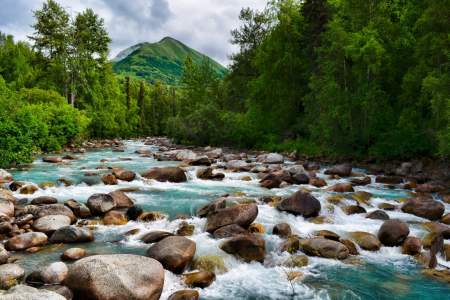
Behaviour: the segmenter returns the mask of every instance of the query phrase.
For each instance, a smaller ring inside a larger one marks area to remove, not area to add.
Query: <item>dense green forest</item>
[[[269,1],[264,11],[242,10],[240,15],[241,27],[232,31],[232,42],[239,47],[239,52],[231,56],[230,73],[223,79],[218,76],[208,59],[196,64],[189,57],[184,64],[181,84],[178,88],[116,76],[107,58],[110,39],[99,16],[89,9],[71,18],[56,1],[49,0],[36,13],[31,45],[4,34],[0,35],[0,166],[7,166],[30,161],[34,152],[57,150],[69,143],[76,143],[86,138],[132,137],[152,135],[167,135],[179,142],[201,145],[224,145],[282,151],[297,151],[302,154],[315,155],[391,158],[405,158],[423,156],[449,156],[450,150],[450,0],[289,0]]]

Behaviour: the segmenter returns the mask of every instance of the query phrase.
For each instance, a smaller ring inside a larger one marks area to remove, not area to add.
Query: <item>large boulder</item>
[[[72,223],[76,221],[77,219],[72,210],[62,204],[50,204],[46,205],[40,205],[36,206],[34,205],[30,205],[26,206],[24,213],[31,213],[36,219],[39,218],[46,216],[53,215],[64,215],[70,218],[71,222]]]
[[[243,227],[248,227],[256,218],[258,214],[258,207],[254,204],[243,204],[227,208],[217,210],[217,211],[208,215],[206,225],[206,231],[211,233],[221,227],[228,225],[235,224],[239,225]]]
[[[89,197],[87,201],[87,205],[93,215],[103,215],[105,214],[116,207],[116,203],[111,195],[107,194],[104,194],[98,193]]]
[[[73,199],[69,199],[63,204],[66,206],[70,209],[71,209],[74,214],[79,218],[87,218],[91,216],[91,213],[89,208],[84,204],[77,201]]]
[[[197,178],[204,180],[217,180],[219,181],[224,179],[225,178],[225,174],[221,173],[213,173],[213,168],[209,167],[204,167],[206,168],[199,168],[196,173]]]
[[[363,232],[357,231],[359,232],[352,232],[351,231],[350,236],[362,249],[370,251],[376,251],[380,249],[381,247],[381,243],[377,237],[371,233]]]
[[[28,232],[16,236],[9,239],[6,243],[6,248],[9,250],[14,251],[18,251],[27,249],[33,247],[41,246],[46,244],[48,239],[46,235],[44,233],[36,232]]]
[[[349,251],[347,247],[341,243],[336,241],[331,240],[322,238],[313,238],[309,239],[305,239],[300,241],[300,246],[302,251],[309,255],[327,258],[338,259],[346,259],[349,255]]]
[[[247,230],[240,226],[236,224],[231,224],[221,227],[213,232],[213,236],[218,239],[233,237],[234,236],[244,234],[250,234]]]
[[[284,158],[283,155],[276,153],[270,153],[268,154],[264,154],[257,157],[257,161],[258,161],[265,164],[281,164],[284,162]]]
[[[221,209],[226,208],[226,199],[225,197],[221,197],[217,199],[210,203],[209,203],[197,210],[197,216],[202,217],[206,217],[208,214],[213,213]]]
[[[119,168],[113,168],[112,172],[115,177],[120,180],[129,182],[133,181],[136,177],[136,173],[132,172],[133,171],[126,170]]]
[[[94,240],[94,237],[92,233],[89,229],[73,226],[67,226],[60,228],[54,232],[50,238],[50,243],[79,243],[90,242]]]
[[[164,268],[178,274],[183,272],[185,269],[191,262],[195,254],[196,248],[196,244],[189,239],[181,236],[169,236],[156,243],[149,248],[146,255],[157,260],[164,266]]]
[[[295,215],[300,215],[304,217],[314,217],[318,215],[321,209],[321,205],[319,201],[313,196],[309,193],[306,193],[302,191],[299,191],[294,194],[288,198],[284,199],[277,205],[277,209],[282,211],[286,211]]]
[[[380,228],[378,232],[378,238],[384,246],[398,246],[402,244],[405,240],[409,234],[409,228],[407,224],[399,220],[395,219],[391,219],[384,222]]]
[[[251,168],[251,166],[246,162],[242,160],[231,160],[227,162],[226,167],[228,169],[234,171],[249,171]]]
[[[283,238],[286,238],[292,234],[292,231],[290,225],[287,223],[278,223],[280,224],[276,224],[273,229],[272,234],[277,235]]]
[[[352,170],[352,166],[349,164],[342,164],[330,168],[326,170],[325,169],[325,174],[330,175],[336,175],[342,177],[347,177],[351,175]]]
[[[174,236],[174,234],[170,232],[166,231],[152,231],[147,233],[139,239],[143,242],[147,244],[155,243],[160,241],[167,237],[172,236]]]
[[[442,216],[444,214],[445,208],[444,204],[438,201],[429,198],[421,197],[409,199],[405,202],[401,208],[403,212],[415,215],[424,218],[431,220],[439,220]]]
[[[104,225],[123,225],[129,222],[128,221],[126,214],[126,211],[120,210],[112,210],[107,213],[104,216],[102,220]]]
[[[263,262],[265,255],[265,240],[255,235],[246,234],[244,235],[238,235],[231,238],[223,242],[220,247],[221,249],[230,254],[232,254],[248,262],[252,261],[256,261]]]
[[[55,262],[46,266],[39,270],[35,271],[28,276],[26,281],[33,284],[61,284],[66,278],[68,274],[68,268],[66,264],[62,262]]]
[[[13,217],[15,212],[14,202],[11,201],[7,199],[0,198],[0,215],[5,215],[9,217]]]
[[[5,294],[0,294],[0,298],[3,300],[61,300],[67,300],[65,297],[59,294],[52,291],[49,291],[45,289],[38,289],[25,285],[18,285],[9,289]]]
[[[164,271],[160,263],[153,259],[143,256],[124,254],[117,254],[113,255],[98,255],[87,257],[77,261],[69,267],[69,273],[64,283],[72,290],[76,299],[112,300],[117,299],[152,300],[158,300],[162,292],[164,281]]]
[[[2,264],[4,265],[0,265],[0,289],[8,289],[17,284],[21,281],[25,274],[25,270],[23,268],[16,264]]]
[[[113,199],[116,205],[115,209],[116,208],[128,208],[134,206],[134,203],[132,199],[126,195],[123,191],[118,190],[110,193],[109,194]]]
[[[32,226],[35,231],[47,233],[51,233],[62,227],[67,226],[71,224],[71,221],[69,217],[64,215],[48,215],[35,220]]]
[[[184,182],[188,181],[185,173],[184,170],[178,167],[165,167],[161,168],[153,168],[144,172],[141,176],[148,179],[153,179],[162,182],[172,182],[177,183]]]

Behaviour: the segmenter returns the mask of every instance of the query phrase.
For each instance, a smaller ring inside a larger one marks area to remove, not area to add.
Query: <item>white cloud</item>
[[[247,6],[257,9],[261,9],[265,6],[266,0],[132,0],[58,0],[60,4],[73,15],[86,8],[91,8],[104,19],[107,28],[113,41],[111,45],[111,57],[123,49],[140,42],[155,42],[166,36],[171,36],[225,64],[228,62],[228,57],[235,49],[230,43],[230,31],[238,26],[238,17],[240,9]],[[33,23],[32,10],[39,8],[44,0],[0,0],[2,7],[0,11],[0,31],[15,35],[17,39],[24,39],[32,33],[31,23]]]

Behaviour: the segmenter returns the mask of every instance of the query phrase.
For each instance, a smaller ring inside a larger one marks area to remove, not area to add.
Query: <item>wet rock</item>
[[[188,161],[195,160],[197,157],[196,153],[190,150],[184,149],[186,150],[181,150],[177,152],[175,156],[176,160],[183,161]]]
[[[0,265],[3,264],[7,263],[10,256],[9,252],[4,248],[3,244],[0,244]]]
[[[283,264],[283,266],[290,268],[300,268],[308,265],[309,261],[308,257],[305,255],[292,255],[286,259],[282,264]]]
[[[380,203],[378,206],[378,208],[389,211],[392,211],[396,209],[398,207],[394,205],[389,203]]]
[[[73,261],[78,260],[86,256],[86,250],[82,248],[69,248],[61,255],[61,259],[67,261]]]
[[[326,238],[324,239],[328,239],[338,241],[340,240],[340,236],[337,234],[331,231],[327,230],[319,230],[321,231],[316,231],[315,234],[316,236]]]
[[[149,179],[153,179],[162,182],[172,182],[177,183],[184,182],[188,181],[185,173],[183,169],[176,167],[165,167],[163,168],[155,168],[145,171],[142,175],[143,177]]]
[[[265,241],[261,238],[254,235],[247,234],[249,235],[238,235],[231,238],[223,242],[220,246],[221,249],[226,252],[234,255],[242,259],[247,262],[256,261],[263,262],[265,255]]]
[[[129,222],[126,216],[126,212],[124,211],[115,210],[111,210],[104,215],[103,220],[103,224],[106,225],[123,225]]]
[[[13,176],[10,173],[3,169],[0,169],[0,184],[10,182],[13,180]]]
[[[1,295],[1,300],[60,300],[67,300],[66,298],[54,292],[46,290],[38,289],[29,286],[23,285],[17,285],[10,289],[5,293]]]
[[[220,148],[215,148],[217,149],[210,150],[206,152],[205,153],[206,156],[211,159],[216,159],[220,158],[223,154],[223,150]]]
[[[177,230],[176,234],[180,236],[192,236],[194,232],[195,228],[195,225],[190,224],[186,222],[182,222]]]
[[[169,296],[168,300],[198,300],[199,298],[199,292],[195,290],[182,290],[175,292]]]
[[[2,264],[4,265],[0,265],[0,289],[8,289],[20,283],[20,282],[23,278],[25,274],[25,270],[23,268],[16,264]]]
[[[101,178],[102,182],[106,185],[117,185],[118,183],[118,181],[116,177],[112,174],[104,174]]]
[[[74,226],[66,226],[61,228],[60,228],[54,232],[50,238],[50,243],[82,243],[94,241],[94,237],[91,231],[85,228],[78,227]]]
[[[258,214],[258,207],[254,204],[244,204],[242,205],[237,205],[232,207],[221,209],[213,213],[208,215],[206,225],[206,231],[211,233],[221,227],[228,225],[235,224],[239,225],[243,227],[248,227],[256,218]]]
[[[159,299],[162,292],[164,281],[164,271],[160,263],[153,259],[143,256],[124,254],[117,254],[113,255],[97,255],[84,258],[79,260],[70,266],[68,276],[64,283],[74,292],[75,299],[95,299],[99,300],[120,299],[149,300],[155,300]]]
[[[216,278],[215,274],[213,272],[205,271],[198,271],[200,272],[195,272],[187,274],[184,275],[184,281],[186,285],[192,287],[205,288],[212,284],[212,283]]]
[[[67,287],[62,285],[48,285],[43,287],[40,289],[48,291],[53,292],[62,296],[67,300],[72,300],[73,298],[73,294],[71,290]]]
[[[349,164],[342,164],[325,170],[325,174],[330,175],[336,175],[340,177],[347,177],[351,175],[352,169],[351,165]]]
[[[446,269],[442,270],[430,269],[424,269],[426,270],[422,270],[422,274],[433,278],[443,282],[446,283],[450,283],[450,270]]]
[[[35,220],[32,226],[35,231],[42,232],[48,234],[50,234],[62,227],[67,226],[71,224],[71,221],[69,217],[64,215],[48,215]]]
[[[10,183],[8,187],[9,189],[9,190],[13,191],[17,191],[28,183],[21,181],[14,181]]]
[[[348,248],[350,256],[351,255],[358,255],[359,253],[356,246],[351,240],[345,239],[340,239],[339,242],[346,246]]]
[[[14,204],[15,203],[7,199],[4,199],[0,198],[0,215],[5,215],[9,217],[13,217],[15,212]]]
[[[209,167],[205,168],[199,168],[196,173],[197,178],[205,180],[222,180],[224,177],[225,179],[225,174],[221,173],[218,173],[214,174],[213,172],[213,168]]]
[[[428,183],[422,184],[417,185],[416,189],[416,192],[423,193],[435,193],[440,192],[445,190],[445,186],[444,185],[437,182],[432,182]]]
[[[68,268],[66,264],[62,262],[55,262],[43,268],[39,271],[39,277],[40,281],[44,284],[59,284],[63,282],[66,278],[68,274]]]
[[[42,205],[36,206],[32,205],[28,205],[25,210],[24,213],[31,213],[36,219],[39,218],[46,216],[55,215],[63,215],[69,217],[71,221],[71,223],[75,222],[77,218],[76,217],[72,211],[67,207],[62,204],[51,204],[47,205]]]
[[[378,251],[381,247],[381,243],[375,235],[365,232],[357,231],[359,232],[352,232],[349,234],[350,236],[362,249],[370,251]]]
[[[134,204],[133,200],[129,197],[122,191],[118,190],[110,193],[109,194],[113,199],[116,204],[116,208],[128,208],[133,206]]]
[[[303,191],[299,191],[294,194],[288,198],[284,199],[277,205],[277,209],[281,211],[285,211],[291,213],[295,215],[301,215],[305,217],[314,217],[318,215],[321,209],[321,205],[319,201],[313,196],[309,193],[301,192]]]
[[[247,163],[245,161],[239,160],[232,160],[227,162],[226,168],[233,171],[249,171],[251,168],[251,166]]]
[[[156,243],[149,248],[147,252],[147,256],[155,259],[162,263],[165,269],[169,270],[174,273],[182,273],[185,269],[191,262],[195,254],[196,248],[196,243],[184,237],[178,236],[170,236]]]
[[[367,214],[366,218],[380,220],[389,220],[389,215],[385,212],[381,210],[376,210]]]
[[[370,200],[372,196],[372,194],[368,192],[364,191],[358,191],[353,194],[352,193],[352,198],[359,204],[363,204],[370,205]]]
[[[61,163],[63,161],[61,157],[43,157],[42,160],[43,162],[52,163]]]
[[[115,177],[120,180],[129,182],[133,181],[136,177],[136,173],[132,172],[133,171],[126,170],[119,168],[113,168],[112,172]]]
[[[175,234],[165,231],[153,231],[146,233],[142,238],[141,236],[141,241],[148,244],[153,243],[159,242],[160,241],[167,237],[172,236]]]
[[[280,224],[276,224],[273,229],[272,234],[277,235],[283,238],[285,238],[291,235],[292,233],[292,231],[290,225],[287,223],[278,223]]]
[[[320,178],[310,178],[309,183],[309,184],[319,188],[322,187],[326,186],[327,184],[325,180]]]
[[[293,254],[297,252],[300,248],[300,239],[295,235],[290,235],[281,245],[281,252],[285,252],[285,251],[291,254]]]
[[[448,213],[442,217],[440,222],[444,223],[445,224],[450,225],[450,213]]]
[[[206,156],[201,156],[189,161],[189,165],[194,166],[210,166],[211,164],[211,163],[210,159]]]
[[[364,186],[370,184],[371,184],[371,178],[367,176],[366,177],[360,178],[352,178],[350,181],[350,183],[354,186]]]
[[[334,185],[328,188],[327,187],[327,191],[335,192],[340,193],[354,192],[354,190],[351,184],[349,183],[338,183]]]
[[[137,221],[144,222],[153,222],[155,221],[164,219],[166,217],[163,213],[159,212],[143,212],[142,215],[141,213],[137,219]]]
[[[9,239],[6,243],[6,247],[8,250],[15,251],[25,250],[25,249],[33,247],[45,245],[47,242],[47,237],[44,233],[36,232],[28,232],[16,236]]]
[[[413,198],[406,201],[401,208],[403,212],[415,215],[424,218],[431,220],[439,220],[444,213],[445,209],[444,205],[440,202],[433,200],[429,198],[424,198],[421,197],[417,198]]]
[[[398,176],[377,176],[375,182],[378,183],[387,184],[391,185],[400,184],[403,182],[403,178]]]
[[[257,157],[257,161],[266,164],[281,164],[284,162],[284,158],[283,155],[276,153],[271,153],[267,154],[264,154]]]
[[[34,218],[35,217],[31,214],[26,214],[16,217],[14,222],[17,226],[21,227],[27,224],[32,223],[32,221]]]
[[[399,220],[393,219],[384,222],[380,228],[378,232],[378,238],[384,246],[398,246],[402,244],[405,240],[409,234],[409,228],[407,224]]]
[[[135,205],[127,209],[126,213],[128,220],[132,220],[134,221],[138,219],[143,213],[143,209],[139,206]]]
[[[366,213],[366,211],[364,207],[357,205],[349,205],[342,208],[342,209],[347,215],[358,214]]]
[[[227,272],[224,261],[222,257],[217,255],[209,255],[205,256],[196,257],[192,263],[192,269],[217,273],[219,274]]]
[[[27,184],[20,188],[19,193],[22,194],[27,194],[25,195],[33,194],[37,191],[39,190],[38,186],[37,186],[33,184]]]
[[[311,239],[307,239],[301,240],[301,247],[302,251],[306,253],[307,255],[316,256],[327,258],[340,259],[344,259],[348,257],[349,251],[346,246],[341,243],[331,240],[320,238],[313,238]]]
[[[102,194],[98,193],[93,195],[89,197],[87,201],[87,205],[93,215],[103,215],[116,207],[116,204],[113,197],[111,195],[107,194]]]
[[[275,188],[279,188],[283,181],[282,181],[280,177],[273,174],[269,174],[265,176],[260,180],[260,186],[264,188],[271,189]]]
[[[56,204],[58,201],[56,198],[48,196],[43,196],[35,198],[31,201],[31,204],[36,205],[37,205]]]
[[[221,197],[206,205],[200,208],[197,212],[197,216],[201,217],[205,217],[209,215],[207,214],[213,213],[221,209],[226,208],[226,199],[225,197]]]
[[[0,222],[0,234],[9,234],[12,230],[13,232],[13,224],[9,223],[11,222]]]
[[[247,230],[236,224],[232,224],[221,227],[213,232],[213,236],[218,239],[233,237],[234,236],[244,234],[250,234]]]
[[[13,203],[17,202],[16,201],[16,199],[11,191],[1,188],[0,189],[0,199],[7,200]]]
[[[66,206],[70,209],[72,210],[76,217],[81,218],[88,218],[92,215],[91,214],[90,210],[85,204],[77,202],[76,200],[70,199],[63,204]]]
[[[421,253],[422,247],[422,242],[419,238],[409,236],[411,237],[407,237],[403,243],[402,248],[402,252],[403,254],[414,255]]]

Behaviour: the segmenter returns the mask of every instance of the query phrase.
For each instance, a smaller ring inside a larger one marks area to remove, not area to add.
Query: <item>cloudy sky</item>
[[[236,49],[229,43],[230,37],[230,30],[238,26],[238,15],[241,7],[249,7],[260,9],[265,6],[266,0],[57,0],[65,9],[73,15],[77,12],[87,8],[91,8],[104,19],[107,28],[113,41],[111,45],[111,56],[116,55],[119,51],[137,43],[146,41],[155,42],[166,36],[171,36],[208,55],[225,65],[228,63],[228,55]],[[32,33],[33,16],[32,11],[38,9],[42,6],[43,0],[0,0],[0,31],[13,35],[18,39],[23,40]]]

